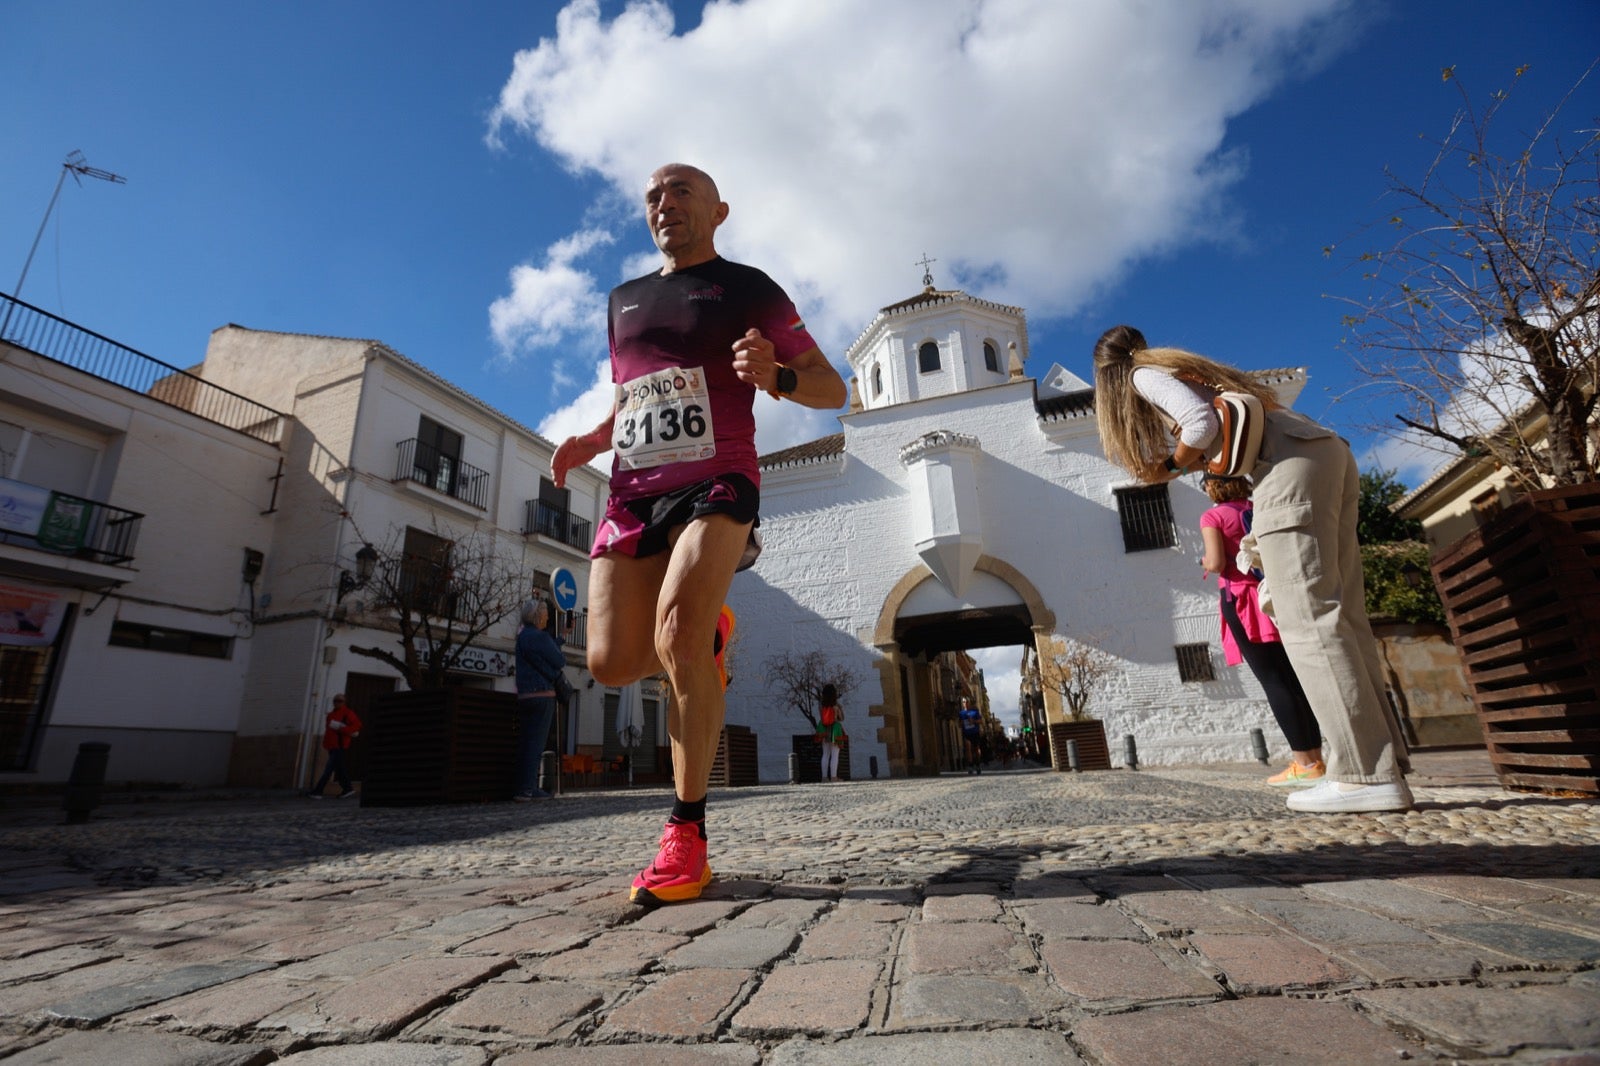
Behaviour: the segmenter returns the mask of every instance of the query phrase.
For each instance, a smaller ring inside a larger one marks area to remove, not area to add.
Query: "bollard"
[[[554,796],[559,790],[558,754],[553,751],[545,751],[541,756],[539,780],[540,789]]]
[[[102,742],[82,742],[79,746],[64,794],[64,804],[67,824],[80,824],[88,821],[90,812],[99,802],[101,789],[104,783],[111,744]]]
[[[799,757],[798,753],[791,752],[788,756],[788,782],[791,784],[799,784]]]
[[[1138,770],[1138,758],[1135,737],[1131,734],[1124,734],[1125,762],[1128,769]]]
[[[1269,762],[1268,751],[1265,740],[1263,730],[1259,728],[1251,728],[1250,737],[1253,753],[1256,759],[1265,766]]]
[[[870,774],[872,778],[876,779],[878,775],[878,757],[875,755],[869,757],[869,764]]]
[[[1078,744],[1076,740],[1068,739],[1066,747],[1068,767],[1071,772],[1079,772],[1080,766]]]

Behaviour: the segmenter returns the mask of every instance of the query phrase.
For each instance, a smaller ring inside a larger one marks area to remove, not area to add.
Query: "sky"
[[[1244,367],[1306,366],[1311,379],[1296,406],[1349,436],[1365,468],[1392,468],[1413,487],[1436,466],[1370,430],[1393,417],[1359,372],[1341,318],[1365,291],[1356,255],[1382,246],[1388,170],[1417,178],[1462,102],[1445,66],[1479,99],[1518,80],[1508,118],[1529,128],[1600,54],[1600,0],[1523,0],[1512,19],[1503,0],[760,0],[739,2],[272,0],[0,0],[0,60],[10,96],[0,111],[0,288],[37,306],[181,368],[201,361],[210,332],[223,325],[379,340],[553,440],[598,424],[610,404],[604,314],[607,290],[657,263],[642,220],[642,183],[658,164],[685,160],[711,172],[732,208],[717,243],[727,257],[760,266],[788,290],[835,365],[879,308],[919,292],[925,255],[936,283],[1027,309],[1033,376],[1057,362],[1085,377],[1093,339],[1115,322]],[[758,398],[759,445],[764,452],[836,431],[835,416]],[[981,653],[997,708],[1015,707],[1015,649]],[[67,179],[46,219],[63,160],[73,149],[127,183]],[[1590,81],[1571,116],[1592,118],[1600,81]]]

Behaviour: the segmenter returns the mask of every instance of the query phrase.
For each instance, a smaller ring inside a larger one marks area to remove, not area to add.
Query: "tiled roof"
[[[773,469],[803,465],[839,457],[844,453],[844,434],[840,432],[758,457],[758,466],[763,469]]]

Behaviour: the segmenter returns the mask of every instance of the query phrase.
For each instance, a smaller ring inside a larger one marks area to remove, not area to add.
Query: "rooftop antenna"
[[[105,170],[89,166],[81,150],[74,149],[66,158],[62,165],[62,170],[42,221],[29,252],[13,294],[15,298],[20,298],[22,288],[38,245],[57,200],[66,176],[70,173],[81,188],[81,178],[87,176],[118,184],[126,184],[126,178]]]

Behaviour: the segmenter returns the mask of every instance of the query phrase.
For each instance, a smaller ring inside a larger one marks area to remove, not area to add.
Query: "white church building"
[[[761,458],[764,552],[753,568],[736,576],[729,599],[740,620],[727,718],[757,734],[762,781],[785,780],[792,737],[811,727],[769,689],[763,664],[773,656],[819,650],[866,681],[845,705],[853,777],[866,777],[871,758],[890,776],[938,773],[938,735],[947,716],[929,661],[943,651],[1006,646],[1033,647],[1047,663],[1067,640],[1103,649],[1115,665],[1087,712],[1102,721],[1118,762],[1124,735],[1135,736],[1140,762],[1155,764],[1249,759],[1251,729],[1261,728],[1273,753],[1288,754],[1260,687],[1246,669],[1223,666],[1215,578],[1202,579],[1199,518],[1210,502],[1192,476],[1161,486],[1143,486],[1103,458],[1088,383],[1056,364],[1039,382],[1023,373],[1030,349],[1024,310],[933,286],[929,277],[922,293],[882,309],[846,353],[854,378],[842,432]],[[1290,405],[1306,382],[1302,368],[1261,374]],[[1049,722],[1064,720],[1061,696],[1046,686],[1044,701]]]

